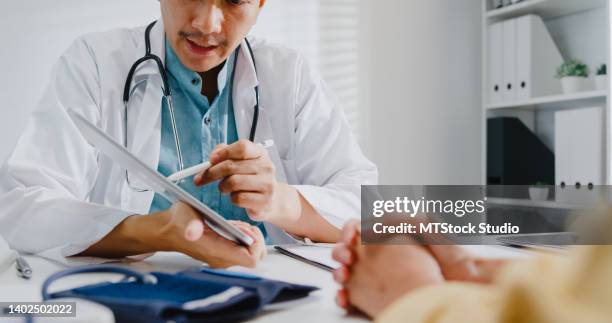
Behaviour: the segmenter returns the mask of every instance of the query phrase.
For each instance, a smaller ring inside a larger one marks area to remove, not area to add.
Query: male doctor
[[[358,216],[360,211],[360,185],[377,183],[377,168],[362,155],[340,108],[325,85],[300,56],[292,51],[247,36],[266,0],[160,0],[162,19],[152,25],[147,41],[144,28],[122,29],[79,37],[58,61],[45,94],[10,157],[2,168],[0,191],[0,232],[13,247],[23,252],[68,256],[126,257],[160,251],[179,251],[216,267],[235,265],[253,266],[265,255],[264,239],[273,242],[283,232],[316,241],[331,242],[339,240],[339,229],[348,218]],[[178,170],[177,141],[186,167],[210,160],[212,167],[180,184],[190,193],[230,220],[257,241],[251,248],[242,247],[222,238],[204,224],[198,214],[185,203],[170,204],[150,190],[144,189],[120,167],[86,142],[67,114],[71,110],[81,114],[119,143],[127,142],[127,148],[150,167],[167,176]],[[128,85],[129,99],[125,111],[122,96],[131,66],[146,54],[147,48],[161,60],[172,95],[173,110],[164,94],[164,75],[152,59],[139,65]],[[266,149],[255,143],[274,140],[274,146]],[[254,117],[257,121],[253,140],[248,140],[254,127]]]

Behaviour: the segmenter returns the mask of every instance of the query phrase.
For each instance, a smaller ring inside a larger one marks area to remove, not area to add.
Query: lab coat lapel
[[[131,93],[128,108],[128,147],[133,153],[149,166],[156,169],[159,158],[159,153],[161,121],[161,107],[163,83],[158,66],[152,59],[141,64],[135,72],[131,88]],[[165,52],[164,29],[162,21],[158,20],[150,32],[151,52],[165,62]],[[138,44],[137,54],[135,53],[134,62],[144,56],[146,52],[144,32]]]
[[[248,139],[250,134],[253,117],[254,107],[256,103],[255,87],[259,85],[259,81],[257,77],[256,68],[253,63],[250,53],[245,40],[241,45],[234,73],[234,82],[232,90],[234,112],[237,130],[239,138],[244,139]]]
[[[233,85],[233,105],[237,130],[240,139],[249,139],[254,113],[254,108],[257,101],[255,89],[260,83],[258,79],[256,69],[250,56],[250,52],[245,40],[242,42],[234,74],[235,81]],[[261,142],[267,140],[280,140],[280,138],[274,138],[269,116],[264,106],[262,106],[260,96],[259,115],[254,142]],[[274,244],[295,244],[296,240],[281,229],[274,225],[266,222],[264,225],[270,241]],[[277,180],[281,182],[287,182],[282,163],[278,152],[275,145],[268,149],[269,156],[275,167]]]
[[[238,133],[240,139],[249,139],[254,115],[254,108],[257,102],[255,87],[260,86],[260,82],[256,71],[256,67],[253,63],[247,43],[244,40],[241,45],[237,62],[234,73],[233,96],[233,103],[236,125]],[[261,103],[262,98],[260,96],[259,114],[254,142],[258,143],[268,140],[278,140],[273,135],[271,124],[271,120],[265,108]],[[277,180],[286,182],[286,177],[284,173],[280,156],[275,146],[268,149],[269,155],[277,170]]]
[[[152,54],[157,55],[165,64],[165,35],[163,22],[160,18],[155,24],[152,29],[150,34],[151,50]],[[161,78],[158,67],[153,60],[149,60],[144,62],[136,69],[131,87],[132,88],[140,81],[144,78],[155,76],[161,81]],[[138,40],[138,45],[133,60],[134,62],[143,57],[146,53],[146,44],[144,38],[144,30],[140,40]]]
[[[128,150],[153,170],[158,167],[161,138],[161,107],[163,82],[157,64],[152,60],[143,63],[136,69],[130,89],[130,98],[127,109],[128,113],[128,131],[127,135]],[[124,184],[122,195],[122,207],[146,214],[153,198],[153,192],[137,193]],[[151,52],[159,57],[164,63],[165,55],[164,27],[160,19],[152,29],[150,34],[151,46]],[[146,54],[146,48],[143,31],[132,61],[135,62]]]

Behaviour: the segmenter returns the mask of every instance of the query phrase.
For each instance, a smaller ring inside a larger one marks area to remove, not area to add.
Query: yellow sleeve
[[[612,246],[576,247],[568,257],[545,255],[529,261],[515,262],[505,267],[492,285],[483,285],[467,283],[447,283],[420,289],[405,296],[391,305],[377,318],[377,322],[387,323],[396,322],[420,322],[435,323],[458,322],[474,322],[500,323],[511,322],[540,323],[566,323],[583,322],[598,323],[611,322],[612,310]]]
[[[406,295],[391,305],[377,318],[376,322],[385,323],[400,322],[404,323],[415,322],[439,323],[454,322],[468,322],[472,323],[487,322],[494,322],[494,314],[499,312],[499,295],[493,286],[469,283],[452,282],[423,288]]]

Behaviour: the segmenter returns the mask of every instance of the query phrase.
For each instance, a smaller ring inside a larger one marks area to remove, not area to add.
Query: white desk
[[[252,321],[258,322],[290,322],[294,323],[307,322],[363,322],[363,318],[353,317],[347,317],[343,311],[335,305],[335,295],[337,287],[330,273],[321,269],[303,263],[270,250],[266,259],[255,269],[235,267],[231,270],[251,273],[268,278],[317,286],[322,289],[315,292],[308,299],[297,301],[282,309],[273,309],[267,310]],[[41,286],[45,279],[54,272],[64,269],[64,267],[48,260],[32,256],[25,257],[33,269],[33,279],[25,280],[17,276],[13,269],[0,274],[0,302],[41,301]],[[144,272],[153,271],[174,272],[200,266],[199,262],[180,254],[174,253],[159,253],[143,261],[123,265]],[[59,290],[111,279],[119,276],[103,274],[88,274],[75,277],[69,277],[54,284],[52,290]],[[482,256],[489,257],[515,258],[525,256],[524,252],[514,249],[492,246],[470,246],[469,249]],[[77,309],[79,317],[86,314],[81,312]]]

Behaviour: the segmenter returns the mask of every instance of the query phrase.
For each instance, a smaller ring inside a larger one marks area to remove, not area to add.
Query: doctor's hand
[[[219,190],[224,194],[229,194],[234,205],[245,208],[250,218],[256,221],[278,222],[277,216],[299,213],[282,209],[288,205],[299,210],[297,192],[291,186],[276,181],[276,171],[273,163],[270,159],[267,150],[261,146],[247,140],[240,140],[230,145],[218,145],[211,154],[210,160],[212,167],[194,177],[194,183],[199,186],[219,181]],[[293,206],[290,201],[294,201]]]
[[[215,232],[202,221],[201,215],[184,202],[175,203],[169,210],[158,213],[165,221],[158,234],[159,243],[162,250],[178,251],[205,262],[213,268],[222,268],[237,265],[249,267],[255,267],[260,260],[266,255],[266,250],[263,235],[259,229],[246,223],[238,221],[230,221],[233,225],[252,238],[255,242],[248,248],[239,245],[222,237]]]
[[[300,194],[296,188],[286,183],[277,182],[275,167],[265,148],[247,140],[240,140],[232,144],[217,146],[210,156],[211,167],[194,177],[194,185],[204,185],[219,181],[219,190],[224,194],[230,195],[232,203],[238,207],[244,208],[251,219],[255,221],[264,221],[275,225],[287,232],[300,237],[307,237],[314,241],[321,242],[334,242],[338,241],[340,233],[338,229],[323,218],[307,200]]]

